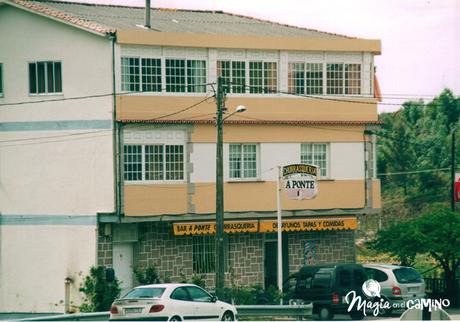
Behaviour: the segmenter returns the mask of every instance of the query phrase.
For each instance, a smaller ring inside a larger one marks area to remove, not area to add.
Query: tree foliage
[[[397,257],[403,265],[410,265],[412,264],[416,254],[429,254],[436,260],[443,269],[446,282],[447,292],[452,298],[454,293],[455,277],[455,273],[460,264],[460,213],[452,211],[441,204],[436,204],[429,207],[431,208],[419,217],[392,225],[378,233],[376,239],[368,244],[371,248],[379,251],[389,253]]]
[[[411,101],[404,103],[402,109],[392,113],[382,113],[379,117],[384,123],[378,133],[378,172],[382,181],[382,192],[384,204],[383,214],[385,218],[390,219],[389,223],[405,219],[415,218],[417,214],[422,212],[434,202],[441,202],[448,203],[451,197],[450,188],[450,173],[448,169],[451,165],[451,131],[456,128],[457,142],[459,142],[460,124],[459,120],[460,112],[460,98],[455,96],[450,90],[446,89],[437,97],[430,102],[418,101]],[[460,161],[460,151],[458,147],[456,158]]]

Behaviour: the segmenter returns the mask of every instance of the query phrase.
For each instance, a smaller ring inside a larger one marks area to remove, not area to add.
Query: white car
[[[120,299],[115,300],[110,311],[110,320],[139,320],[162,321],[184,321],[193,320],[234,321],[238,318],[236,309],[233,305],[217,300],[218,299],[196,285],[192,284],[153,284],[151,285],[139,286],[130,291]]]

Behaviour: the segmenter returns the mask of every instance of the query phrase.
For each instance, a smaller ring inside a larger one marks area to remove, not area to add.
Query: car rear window
[[[160,298],[163,294],[165,290],[165,288],[159,288],[157,287],[155,288],[151,287],[153,288],[138,288],[134,289],[126,294],[123,298],[125,299],[142,298]]]
[[[329,273],[316,273],[312,282],[312,288],[320,288],[318,289],[330,288],[331,282],[331,274]]]
[[[411,268],[407,267],[401,267],[403,268],[398,268],[393,270],[393,272],[398,282],[403,284],[406,283],[418,283],[422,282],[422,278],[420,274],[415,270]]]

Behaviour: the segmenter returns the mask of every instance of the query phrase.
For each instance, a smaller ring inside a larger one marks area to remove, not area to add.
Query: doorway
[[[264,247],[264,285],[265,289],[271,286],[278,287],[278,249],[277,234],[275,233],[273,234],[266,234],[265,238]],[[288,240],[288,236],[283,232],[282,239],[282,249],[283,281],[286,280],[289,275],[289,267]]]
[[[114,268],[116,278],[120,281],[121,295],[125,294],[128,291],[133,287],[133,243],[113,243],[113,270]]]

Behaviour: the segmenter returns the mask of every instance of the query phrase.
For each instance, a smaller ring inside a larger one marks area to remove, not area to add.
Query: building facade
[[[375,139],[372,132],[379,123],[377,119],[377,101],[374,95],[374,55],[380,54],[380,42],[325,33],[219,12],[174,10],[150,10],[152,28],[145,28],[144,8],[93,5],[48,1],[0,1],[0,42],[9,44],[0,53],[0,185],[0,230],[1,234],[0,311],[60,312],[64,307],[64,279],[71,278],[70,301],[77,307],[81,301],[79,285],[92,264],[113,267],[125,290],[136,285],[132,269],[155,266],[163,280],[178,281],[202,275],[210,289],[214,287],[215,253],[216,102],[215,97],[217,78],[221,76],[226,87],[224,134],[224,185],[226,285],[276,285],[277,264],[276,219],[278,166],[295,163],[307,163],[319,166],[318,196],[311,200],[291,200],[282,195],[283,233],[283,272],[286,276],[305,264],[355,261],[354,236],[358,216],[377,213],[380,206],[380,187],[375,175]],[[245,113],[233,113],[239,104],[246,107]],[[36,288],[46,290],[38,297]]]

